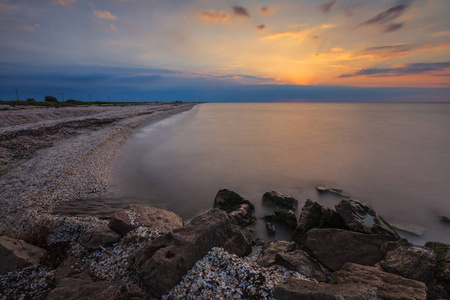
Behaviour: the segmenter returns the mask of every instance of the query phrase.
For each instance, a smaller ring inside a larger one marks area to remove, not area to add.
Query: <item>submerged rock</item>
[[[392,227],[379,216],[373,209],[373,208],[362,202],[358,200],[343,200],[336,205],[336,211],[340,216],[343,220],[347,228],[353,231],[365,233],[369,233],[384,234],[399,238],[399,236]]]
[[[277,205],[278,206],[292,210],[296,210],[298,205],[298,200],[290,196],[286,195],[283,194],[276,191],[270,191],[272,192],[267,192],[263,195],[262,200],[264,202],[269,202]]]
[[[296,271],[307,277],[316,279],[320,282],[327,282],[327,277],[321,268],[319,264],[312,259],[308,254],[301,250],[296,250],[291,252],[280,252],[276,254],[275,259],[275,263],[284,267],[289,270]]]
[[[275,234],[276,232],[275,226],[269,222],[266,223],[266,228],[269,234]]]
[[[385,272],[375,267],[365,266],[352,263],[348,263],[343,266],[341,270],[333,273],[332,276],[332,282],[337,284],[350,283],[356,283],[367,284],[377,288],[380,296],[383,299],[412,299],[423,300],[427,299],[427,288],[425,284],[421,282]]]
[[[292,210],[284,210],[277,208],[276,208],[274,212],[277,221],[282,223],[286,225],[288,227],[292,229],[296,228],[297,224],[297,220],[295,214]]]
[[[156,228],[162,233],[166,233],[176,228],[183,226],[183,221],[179,216],[172,212],[154,207],[131,204],[128,210],[117,212],[114,214],[108,225],[112,230],[123,235],[125,235],[132,230],[140,226]]]
[[[342,189],[334,187],[322,186],[317,186],[316,188],[319,193],[330,193],[338,195],[344,197],[350,197],[350,196],[344,193],[343,193]]]
[[[197,261],[203,257],[214,247],[222,247],[227,251],[241,256],[249,254],[251,250],[251,246],[237,226],[233,224],[225,211],[218,209],[212,209],[194,218],[187,224],[183,227],[178,228],[163,236],[157,239],[152,241],[141,248],[132,256],[130,260],[133,267],[142,282],[153,296],[158,297],[168,293],[194,265]]]
[[[319,283],[319,284],[301,280],[290,279],[274,288],[274,298],[278,300],[294,300],[298,299],[311,300],[319,300],[323,299],[330,300],[380,300],[377,288],[366,284],[356,283],[329,284]]]
[[[304,246],[307,252],[317,259],[321,263],[328,268],[333,271],[339,270],[345,263],[350,262],[359,264],[372,266],[379,262],[384,258],[384,254],[382,250],[382,245],[387,242],[398,240],[390,235],[371,234],[367,234],[337,229],[314,229],[308,232]]]
[[[404,231],[404,232],[418,236],[422,236],[424,234],[425,230],[426,229],[422,227],[417,225],[411,224],[405,224],[395,223],[391,223],[392,227],[397,230]]]
[[[24,267],[34,265],[38,265],[43,257],[46,255],[46,251],[40,248],[30,244],[26,243],[25,241],[16,239],[4,235],[0,237],[0,274],[4,274],[11,271],[24,268]]]

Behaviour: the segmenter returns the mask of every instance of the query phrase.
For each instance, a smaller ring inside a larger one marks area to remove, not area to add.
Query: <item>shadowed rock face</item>
[[[314,256],[317,260],[328,268],[333,271],[339,270],[345,263],[350,262],[371,266],[381,261],[384,256],[382,249],[382,245],[387,242],[396,240],[396,238],[387,235],[371,234],[367,234],[337,229],[313,229],[307,233],[305,244],[306,251]]]
[[[101,246],[106,246],[111,245],[120,241],[121,235],[113,231],[106,226],[100,226],[89,230],[80,237],[79,242],[85,249],[90,250],[96,250],[101,248]]]
[[[258,257],[257,262],[260,266],[268,267],[274,264],[275,264],[275,257],[277,253],[282,253],[291,251],[295,249],[295,244],[294,242],[290,242],[279,240],[281,241],[272,241],[268,244],[264,245]]]
[[[290,279],[274,288],[274,298],[278,300],[295,300],[299,299],[306,300],[378,300],[379,299],[377,288],[363,284],[353,283],[333,284],[333,285],[321,283],[318,284],[302,280]]]
[[[27,243],[22,240],[12,238],[5,236],[0,236],[0,274],[2,274],[15,270],[23,268],[27,266],[39,264],[41,259],[46,255],[46,251],[40,248]]]
[[[403,277],[385,272],[375,267],[364,266],[352,263],[348,263],[343,266],[341,270],[332,274],[332,282],[338,284],[347,283],[351,282],[356,283],[368,284],[377,288],[382,299],[412,299],[423,300],[427,299],[427,289],[425,283],[414,280],[403,278]]]
[[[365,233],[370,233],[383,234],[390,235],[395,237],[399,237],[393,228],[389,228],[379,215],[373,210],[373,208],[360,201],[356,200],[343,200],[336,205],[336,211],[340,216],[343,220],[347,228],[353,231]]]
[[[234,223],[242,227],[248,226],[256,221],[256,218],[254,214],[255,207],[250,201],[245,199],[241,196],[235,192],[225,188],[218,191],[215,198],[213,208],[218,208],[227,212],[233,223]]]
[[[211,248],[216,247],[222,247],[227,251],[242,256],[250,253],[251,247],[238,227],[232,223],[226,212],[219,209],[213,209],[192,219],[186,226],[178,228],[167,234],[153,241],[139,249],[131,259],[131,264],[142,281],[146,286],[149,293],[156,297],[160,297],[169,292],[172,287],[177,284],[186,273],[194,266],[195,262],[204,257]]]
[[[310,278],[313,278],[321,282],[326,282],[327,280],[326,274],[324,273],[317,262],[310,258],[308,254],[300,250],[296,250],[291,252],[281,252],[276,254],[275,259],[275,263],[284,267],[289,270],[297,271],[306,276]]]

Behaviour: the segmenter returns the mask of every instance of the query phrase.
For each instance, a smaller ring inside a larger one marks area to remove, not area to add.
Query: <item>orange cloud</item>
[[[103,19],[107,19],[116,20],[117,18],[118,17],[114,15],[107,11],[95,10],[94,8],[93,12],[96,17]]]
[[[66,6],[75,5],[77,1],[78,0],[38,0],[41,2],[45,2],[50,3],[55,5],[59,5]]]
[[[116,31],[118,29],[112,24],[110,25],[111,29],[112,29]]]
[[[230,17],[227,13],[223,11],[219,11],[217,12],[213,10],[206,10],[199,14],[199,18],[200,18],[207,21],[218,22],[223,22],[227,21]]]

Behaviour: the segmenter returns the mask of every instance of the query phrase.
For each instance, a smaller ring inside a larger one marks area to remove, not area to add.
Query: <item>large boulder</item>
[[[364,266],[352,263],[348,263],[343,266],[341,270],[332,274],[331,279],[334,284],[351,283],[358,283],[367,284],[377,288],[382,299],[403,299],[412,299],[423,300],[427,299],[427,288],[425,284],[421,282],[385,272],[376,267]]]
[[[42,258],[46,255],[46,251],[40,248],[33,245],[27,243],[22,240],[11,238],[4,235],[0,237],[0,274],[4,274],[8,272],[26,267],[31,265],[35,265],[39,264]]]
[[[297,271],[307,277],[315,279],[320,282],[327,282],[327,276],[321,268],[319,264],[311,258],[308,254],[301,250],[295,250],[291,252],[280,252],[276,254],[275,259],[275,263],[284,267],[289,270]]]
[[[134,300],[143,299],[145,296],[138,286],[131,284],[127,284],[121,281],[109,282],[111,281],[105,281],[93,282],[89,280],[70,278],[62,280],[53,290],[51,290],[46,299],[49,300],[92,300],[127,299]]]
[[[304,246],[307,252],[328,268],[333,271],[339,270],[345,263],[350,262],[370,266],[379,262],[384,258],[384,254],[382,250],[382,245],[387,242],[396,240],[397,239],[389,235],[373,234],[366,234],[338,229],[313,229],[307,233],[306,240]]]
[[[100,226],[95,228],[91,229],[86,232],[80,237],[78,241],[85,249],[90,250],[95,250],[99,249],[103,246],[108,246],[113,244],[119,242],[122,237],[121,235],[115,232],[106,226]]]
[[[127,233],[140,226],[143,226],[151,228],[157,228],[160,232],[164,234],[176,228],[183,226],[183,221],[179,216],[172,212],[154,207],[131,204],[128,210],[116,212],[111,219],[108,225],[112,230],[122,235],[126,235]]]
[[[250,201],[245,199],[241,196],[235,192],[225,188],[218,191],[214,201],[213,208],[218,208],[227,212],[232,221],[236,224],[242,227],[248,226],[256,221],[256,218],[254,214],[255,207]]]
[[[295,249],[295,243],[281,240],[277,241],[272,241],[265,245],[263,247],[257,259],[257,263],[262,266],[267,267],[268,267],[275,264],[275,258],[277,253],[280,253],[292,251]]]
[[[200,259],[204,257],[211,248],[216,247],[223,247],[226,251],[236,254],[240,256],[247,255],[251,252],[251,247],[243,234],[238,227],[232,223],[226,212],[219,209],[212,209],[194,218],[187,224],[183,227],[180,227],[161,237],[148,243],[137,251],[130,259],[131,264],[144,285],[146,286],[149,293],[156,297],[160,297],[169,292],[194,265]]]
[[[336,205],[336,212],[340,215],[344,222],[346,227],[350,230],[363,233],[385,234],[399,238],[399,236],[392,227],[386,222],[374,211],[372,207],[358,200],[347,199],[342,201]]]
[[[272,192],[267,192],[263,195],[262,199],[263,203],[272,203],[283,208],[285,208],[291,210],[296,210],[298,206],[298,200],[290,196],[286,195],[283,194],[276,191],[270,191]]]
[[[378,300],[379,299],[377,288],[368,285],[357,283],[330,284],[318,283],[313,283],[308,281],[292,279],[290,279],[274,288],[274,298],[278,300],[295,300],[299,299],[306,300]]]
[[[308,231],[314,228],[344,228],[344,224],[342,220],[338,214],[333,210],[308,199],[302,209],[297,226],[293,233],[293,238],[297,243],[302,243]]]
[[[435,268],[435,272],[436,278],[439,284],[443,286],[446,290],[449,295],[450,293],[450,245],[444,243],[436,242],[426,242],[425,247],[431,250],[435,253],[437,263]]]
[[[436,259],[434,254],[431,250],[410,244],[404,243],[392,242],[389,244],[399,244],[393,249],[387,252],[383,261],[379,262],[383,269],[390,273],[394,273],[403,277],[420,281],[427,283],[433,279],[433,275],[436,264]]]

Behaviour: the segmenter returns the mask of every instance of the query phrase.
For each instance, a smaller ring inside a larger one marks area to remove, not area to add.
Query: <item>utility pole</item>
[[[61,93],[62,97],[62,102],[64,102],[64,93]]]
[[[15,89],[17,100],[19,100],[18,89]]]

